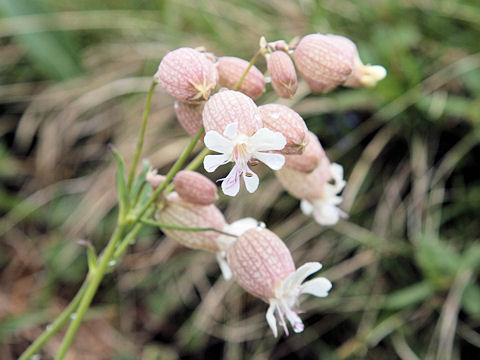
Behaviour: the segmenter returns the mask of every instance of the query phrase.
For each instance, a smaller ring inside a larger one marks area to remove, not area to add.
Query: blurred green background
[[[133,155],[145,96],[158,63],[167,51],[180,46],[203,46],[218,55],[233,55],[248,59],[255,53],[259,38],[287,40],[314,32],[337,33],[355,40],[364,62],[386,66],[389,76],[372,89],[340,89],[323,96],[300,95],[288,103],[304,117],[310,129],[317,133],[331,160],[343,164],[348,182],[342,207],[351,217],[330,228],[321,227],[300,213],[297,201],[284,192],[272,174],[266,171],[258,192],[229,201],[223,196],[219,203],[229,221],[254,215],[285,240],[298,264],[319,260],[335,286],[327,299],[308,298],[303,304],[305,332],[274,340],[264,319],[266,305],[220,277],[213,255],[183,248],[152,230],[144,232],[114,273],[105,279],[69,353],[69,359],[349,359],[479,359],[480,349],[480,290],[478,279],[480,260],[480,5],[478,1],[392,0],[339,1],[167,0],[82,0],[0,0],[0,359],[15,359],[72,299],[86,273],[85,249],[76,243],[84,238],[101,250],[115,223],[114,165],[106,145],[113,142],[128,161]],[[163,172],[174,161],[189,139],[175,121],[171,98],[159,88],[155,95],[144,155]],[[50,359],[59,348],[61,332],[44,346],[40,359]],[[275,102],[275,95],[268,91],[258,103]]]

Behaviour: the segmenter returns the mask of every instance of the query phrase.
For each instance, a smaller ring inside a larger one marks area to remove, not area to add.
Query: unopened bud
[[[167,196],[165,207],[156,214],[156,219],[162,223],[186,227],[203,228],[213,228],[222,230],[227,224],[223,215],[214,204],[205,206],[191,203],[179,197],[178,193],[174,192]],[[218,252],[220,250],[216,242],[219,233],[211,231],[192,231],[161,228],[164,233],[172,239],[189,248],[206,250],[212,252]]]
[[[287,142],[285,148],[279,152],[285,154],[301,154],[307,145],[308,141],[308,130],[306,124],[299,114],[285,105],[277,104],[266,104],[268,105],[263,105],[258,108],[260,112],[263,124],[267,128],[274,131],[277,131],[283,134]]]
[[[344,82],[353,71],[355,54],[355,48],[343,41],[339,41],[337,35],[310,34],[304,37],[298,44],[294,52],[294,58],[296,66],[300,73],[307,82],[314,93],[324,93],[330,91]]]
[[[146,180],[152,187],[154,189],[158,188],[165,179],[165,176],[161,175],[158,174],[156,169],[150,169],[147,174],[146,176]]]
[[[275,291],[277,284],[282,282],[286,277],[295,271],[295,266],[289,250],[282,240],[270,230],[257,227],[242,234],[227,250],[227,257],[228,263],[236,281],[247,291],[253,295],[260,298],[266,302],[275,297]]]
[[[176,191],[182,199],[194,204],[203,205],[209,205],[214,203],[218,199],[217,190],[217,186],[209,179],[203,175],[197,172],[184,170],[177,173],[174,178],[173,181]]]
[[[189,135],[193,136],[198,133],[201,128],[203,124],[202,117],[202,113],[205,102],[198,104],[191,104],[183,102],[176,101],[174,105],[175,112],[178,120],[180,124],[185,130]]]
[[[307,173],[313,171],[318,165],[326,156],[324,151],[316,135],[309,131],[308,131],[306,139],[307,144],[304,149],[303,153],[296,155],[285,155],[285,167],[298,171],[305,172]]]
[[[267,67],[271,80],[273,88],[280,97],[285,98],[291,98],[295,93],[298,87],[297,77],[294,65],[289,55],[283,51],[275,51],[272,53],[267,55]]]
[[[235,57],[219,57],[217,65],[217,69],[219,76],[219,84],[229,89],[233,89],[237,83],[241,78],[249,66],[249,62],[245,60]],[[263,74],[253,64],[240,86],[237,90],[247,95],[255,100],[261,96],[265,90],[266,82]]]
[[[162,87],[170,94],[182,102],[197,103],[204,101],[209,97],[212,90],[216,87],[218,74],[214,64],[202,53],[191,48],[180,48],[170,52],[165,55],[160,64],[157,72],[154,76],[154,80],[159,82]]]
[[[251,135],[263,126],[260,114],[258,108],[251,98],[240,92],[229,90],[223,90],[213,95],[206,103],[203,112],[203,123],[206,132],[212,130],[222,134],[227,126],[233,123],[238,123],[238,131],[244,134]]]

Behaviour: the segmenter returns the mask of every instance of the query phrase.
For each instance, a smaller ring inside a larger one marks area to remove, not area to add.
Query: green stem
[[[211,227],[205,228],[189,227],[177,225],[169,224],[162,223],[147,219],[143,218],[140,221],[145,224],[161,228],[177,230],[186,231],[199,232],[210,231],[219,233],[228,236],[233,237],[237,237],[237,236]]]
[[[43,346],[53,335],[59,331],[62,326],[66,323],[70,316],[77,308],[84,294],[89,280],[85,280],[81,287],[74,298],[70,303],[68,307],[59,315],[53,323],[49,325],[41,335],[23,352],[19,358],[19,360],[28,360],[32,358]]]
[[[127,186],[128,192],[130,193],[138,163],[141,153],[143,145],[148,119],[150,113],[152,98],[153,98],[154,90],[156,86],[156,82],[152,82],[148,93],[147,98],[144,109],[142,123],[138,140],[135,154],[131,169],[129,174]]]
[[[60,360],[64,358],[87,311],[94,296],[99,286],[108,267],[114,253],[116,245],[122,236],[123,228],[118,225],[100,259],[100,261],[95,271],[91,274],[91,278],[84,295],[81,299],[80,303],[78,306],[75,317],[70,324],[64,337],[59,351],[55,359]]]
[[[262,54],[262,50],[260,48],[250,61],[248,66],[244,73],[243,73],[241,77],[237,82],[232,89],[233,90],[238,90],[248,73],[252,67],[256,62]]]
[[[194,170],[202,164],[204,159],[206,155],[210,154],[211,152],[212,151],[207,148],[205,148],[183,169],[186,170]],[[165,190],[165,193],[168,194],[174,190],[174,186],[172,182],[171,184],[169,184]]]
[[[204,128],[202,127],[196,135],[192,139],[188,145],[172,167],[166,175],[164,180],[161,185],[157,188],[149,200],[140,210],[135,216],[133,220],[133,225],[135,225],[142,217],[147,210],[156,200],[159,196],[166,188],[175,175],[181,168],[194,148],[196,144],[201,137],[204,133]]]
[[[132,243],[132,242],[137,236],[139,232],[143,227],[143,224],[139,221],[120,243],[115,250],[113,257],[114,261],[118,262],[121,257]],[[155,211],[155,207],[151,207],[145,214],[145,216],[149,217],[153,215]]]

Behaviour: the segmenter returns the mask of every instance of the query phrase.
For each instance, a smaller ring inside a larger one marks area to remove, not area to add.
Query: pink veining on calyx
[[[296,93],[298,86],[297,77],[295,67],[289,55],[283,51],[275,51],[272,53],[266,55],[268,72],[271,78],[272,86],[278,95],[283,98],[291,98]]]
[[[330,91],[344,82],[353,71],[355,54],[355,50],[343,40],[339,41],[337,35],[310,34],[302,38],[296,47],[294,54],[295,63],[299,72],[309,85],[313,93],[324,93]]]
[[[219,76],[219,84],[229,89],[233,89],[247,69],[249,65],[248,61],[235,57],[219,57],[217,64],[217,69]],[[264,76],[257,67],[253,65],[248,72],[239,88],[237,90],[247,95],[255,100],[261,96],[265,91],[266,81]]]
[[[218,74],[215,65],[202,53],[194,49],[185,47],[174,50],[166,54],[160,64],[157,72],[154,76],[154,80],[158,81],[163,88],[174,97],[181,101],[191,103],[199,103],[206,100],[216,86],[218,78]]]
[[[280,152],[285,155],[290,154],[301,154],[304,150],[308,143],[308,129],[304,121],[299,114],[285,105],[277,104],[267,104],[259,107],[263,125],[271,130],[280,132],[286,137],[286,145]]]
[[[176,191],[181,198],[191,203],[201,205],[209,205],[214,203],[218,199],[217,186],[209,179],[203,175],[197,172],[184,170],[177,173],[174,178],[173,181]]]
[[[291,273],[295,271],[295,266],[289,250],[280,238],[268,229],[258,228],[254,228],[246,232],[237,239],[230,247],[227,252],[227,260],[236,280],[242,287],[253,295],[260,298],[266,302],[271,298],[275,297],[275,290],[277,283],[282,281]]]

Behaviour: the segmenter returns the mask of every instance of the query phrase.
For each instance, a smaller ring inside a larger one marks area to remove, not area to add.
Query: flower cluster
[[[203,160],[204,169],[209,173],[226,164],[233,163],[227,175],[222,179],[221,189],[225,195],[234,197],[239,193],[243,183],[250,194],[258,189],[260,180],[251,167],[262,162],[275,172],[277,178],[287,192],[300,200],[300,207],[304,214],[313,216],[314,220],[321,225],[333,225],[347,215],[337,207],[342,201],[340,194],[346,184],[341,165],[330,162],[316,135],[309,131],[303,118],[288,106],[274,103],[258,105],[254,103],[265,93],[268,81],[279,97],[289,99],[295,95],[299,82],[297,71],[308,85],[313,93],[326,93],[341,85],[349,87],[373,86],[387,75],[382,66],[363,65],[354,42],[342,36],[329,34],[311,34],[289,44],[283,40],[269,42],[262,37],[257,55],[250,63],[240,58],[225,56],[219,57],[198,49],[182,48],[169,52],[163,59],[154,78],[169,94],[176,98],[175,110],[179,123],[191,135],[206,133],[202,139],[208,149],[216,153],[206,155]],[[180,171],[173,180],[175,191],[165,195],[155,217],[163,226],[159,225],[167,235],[186,247],[214,252],[225,280],[234,278],[245,290],[269,304],[266,319],[274,335],[277,336],[277,320],[288,336],[287,321],[296,333],[303,331],[303,324],[299,316],[299,298],[303,293],[325,298],[332,286],[329,280],[321,277],[303,282],[308,277],[322,268],[319,262],[309,262],[296,269],[290,252],[282,240],[255,219],[245,218],[229,224],[222,213],[214,204],[218,197],[216,185],[205,176],[191,171]],[[146,179],[156,188],[165,178],[153,172]],[[254,64],[260,55],[265,57],[267,74],[263,74]]]

